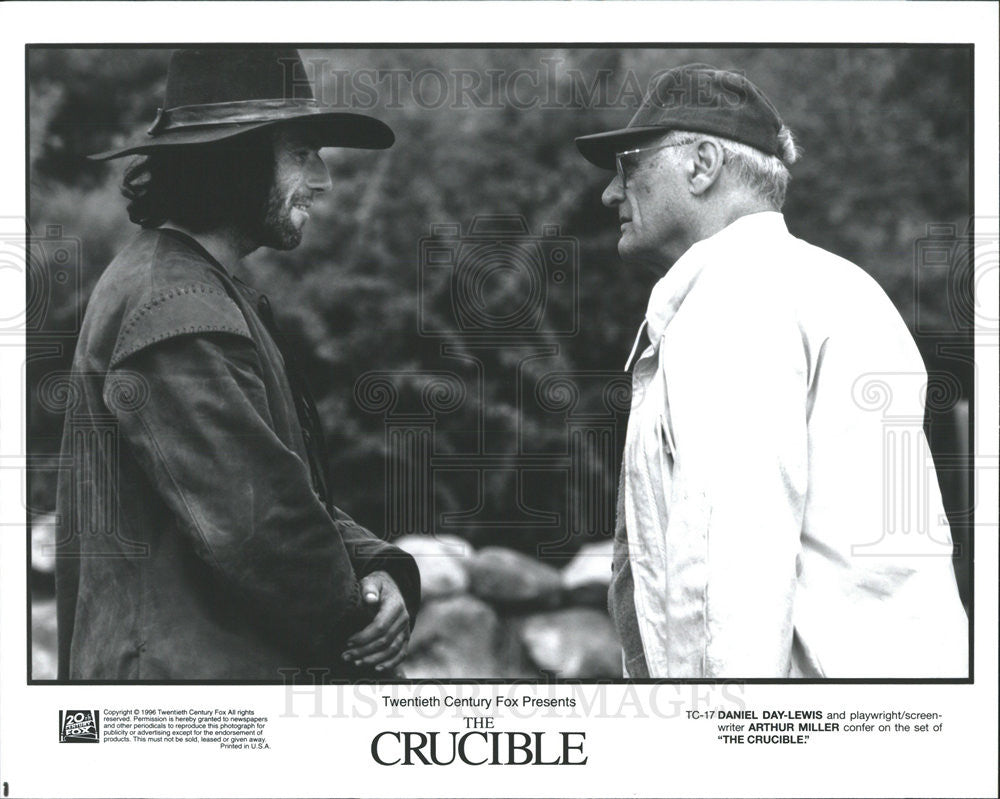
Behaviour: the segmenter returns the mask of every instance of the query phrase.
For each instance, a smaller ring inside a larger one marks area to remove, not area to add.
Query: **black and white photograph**
[[[923,34],[888,34],[889,18],[874,13],[864,42],[798,24],[793,37],[699,29],[661,27],[674,4],[617,3],[639,32],[557,34],[546,3],[530,3],[546,36],[494,35],[404,33],[411,3],[386,28],[268,27],[264,4],[215,3],[204,33],[176,36],[177,27],[75,38],[34,29],[18,45],[23,74],[23,208],[3,209],[5,422],[16,400],[22,429],[4,432],[3,692],[2,795],[147,795],[129,784],[169,751],[205,777],[196,787],[171,774],[155,795],[437,796],[800,795],[982,795],[982,775],[936,761],[976,745],[995,753],[996,722],[975,714],[996,698],[996,380],[998,240],[996,181],[995,75],[996,46],[915,9]],[[665,748],[694,763],[731,762],[703,784],[693,771],[662,789],[645,773],[628,789],[614,770],[653,761]],[[38,754],[103,777],[84,791],[11,764],[40,735]],[[766,775],[784,757],[811,780],[819,763],[837,751],[865,766],[798,789]],[[253,21],[252,34],[219,33],[237,8]],[[371,22],[389,6],[376,3],[344,18]],[[690,4],[678,18],[691,22],[719,4]],[[335,4],[309,3],[319,21],[337,19]],[[344,779],[333,786],[316,765],[325,759]],[[987,10],[960,2],[965,27]],[[516,765],[542,765],[536,786]],[[863,782],[882,757],[893,770]]]
[[[332,678],[968,678],[972,373],[971,50],[966,47],[831,48],[299,49],[263,47],[29,49],[31,248],[41,272],[30,274],[28,399],[29,455],[54,466],[29,473],[33,545],[33,679],[270,681],[320,668]]]

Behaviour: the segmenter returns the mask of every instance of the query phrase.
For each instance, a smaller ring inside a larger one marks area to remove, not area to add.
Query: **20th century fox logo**
[[[64,743],[99,743],[99,710],[67,710],[59,712],[59,742]]]

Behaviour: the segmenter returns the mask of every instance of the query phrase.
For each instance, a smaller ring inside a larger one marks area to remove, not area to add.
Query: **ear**
[[[694,155],[688,166],[689,170],[688,182],[691,193],[696,196],[705,194],[717,180],[722,171],[724,160],[724,151],[720,143],[713,139],[705,139],[699,142]]]

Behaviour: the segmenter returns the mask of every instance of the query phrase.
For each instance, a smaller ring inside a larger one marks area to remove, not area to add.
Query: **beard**
[[[251,236],[257,245],[284,251],[295,249],[302,242],[304,225],[296,225],[292,218],[292,205],[298,197],[289,197],[279,191],[277,186],[272,185],[257,225]]]

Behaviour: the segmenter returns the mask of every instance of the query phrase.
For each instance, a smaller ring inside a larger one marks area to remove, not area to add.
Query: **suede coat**
[[[90,297],[71,372],[58,393],[66,408],[58,498],[60,523],[57,570],[60,679],[155,680],[282,680],[309,667],[332,679],[364,676],[340,660],[346,639],[369,621],[360,596],[359,577],[386,569],[399,585],[413,620],[419,603],[419,576],[413,559],[360,526],[329,502],[315,409],[275,340],[267,300],[234,278],[191,238],[170,230],[142,230],[110,264]]]

